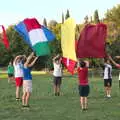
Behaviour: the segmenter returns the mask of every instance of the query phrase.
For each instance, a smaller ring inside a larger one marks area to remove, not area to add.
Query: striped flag
[[[61,30],[61,44],[63,55],[62,63],[63,63],[68,70],[69,72],[73,74],[74,72],[74,68],[76,64],[76,60],[75,45],[75,26],[76,26],[75,22],[72,18],[68,18],[64,23],[63,25],[62,23]]]
[[[43,26],[39,24],[40,23],[36,20],[38,19],[33,18],[29,19],[28,17],[27,19],[25,19],[17,25],[16,24],[15,29],[22,37],[23,35],[23,37],[25,41],[33,50],[36,54],[38,56],[42,56],[50,54],[50,50],[48,44],[48,42],[53,40],[55,39],[55,35],[49,30]]]

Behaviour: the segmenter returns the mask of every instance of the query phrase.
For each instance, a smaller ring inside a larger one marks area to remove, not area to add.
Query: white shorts
[[[28,92],[30,92],[31,94],[32,90],[32,80],[23,80],[23,93]]]

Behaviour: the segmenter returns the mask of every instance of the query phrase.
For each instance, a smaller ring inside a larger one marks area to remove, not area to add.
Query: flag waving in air
[[[63,25],[62,23],[61,30],[61,45],[63,54],[63,58],[62,61],[64,65],[65,65],[69,72],[71,72],[73,75],[74,71],[74,68],[76,64],[76,60],[75,45],[75,29],[76,25],[74,20],[72,18],[68,18],[64,23]]]
[[[107,26],[104,24],[100,23],[95,25],[88,24],[85,26],[80,35],[80,37],[77,44],[77,57],[80,58],[86,58],[90,57],[95,58],[101,58],[105,57],[106,53],[105,55],[105,41],[107,34]]]
[[[6,33],[5,29],[3,25],[1,25],[2,29],[2,36],[3,42],[6,48],[8,49],[9,47],[9,43]]]
[[[36,20],[38,19],[32,18],[31,19],[27,18],[28,19],[25,19],[17,25],[16,24],[15,29],[22,37],[23,35],[23,37],[25,41],[33,50],[36,54],[37,56],[41,56],[48,55],[50,52],[49,45],[48,47],[48,42],[54,40],[55,38],[54,34],[49,30],[43,26],[39,24],[40,23]]]

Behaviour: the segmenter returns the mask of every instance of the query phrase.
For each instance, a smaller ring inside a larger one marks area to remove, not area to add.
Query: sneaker
[[[82,112],[86,110],[87,109],[83,108],[81,110]]]
[[[25,109],[29,110],[30,106],[28,105],[22,105],[22,108]]]
[[[111,96],[109,95],[106,96],[109,98],[111,98]]]
[[[16,101],[20,101],[20,98],[16,98]]]

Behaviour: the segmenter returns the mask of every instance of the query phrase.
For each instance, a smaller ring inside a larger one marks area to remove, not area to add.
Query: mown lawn
[[[21,109],[21,102],[16,102],[15,97],[15,85],[7,83],[7,80],[5,75],[0,75],[0,120],[120,120],[120,91],[118,87],[118,81],[116,77],[113,78],[112,94],[112,98],[108,99],[104,98],[104,94],[103,81],[101,77],[90,78],[90,85],[91,89],[89,97],[89,108],[87,112],[81,112],[79,101],[79,98],[77,86],[77,76],[75,76],[67,75],[63,77],[62,91],[62,95],[58,97],[53,96],[52,81],[52,76],[50,75],[34,75],[33,78],[33,92],[31,98],[30,104],[31,106],[30,110],[25,110]]]

